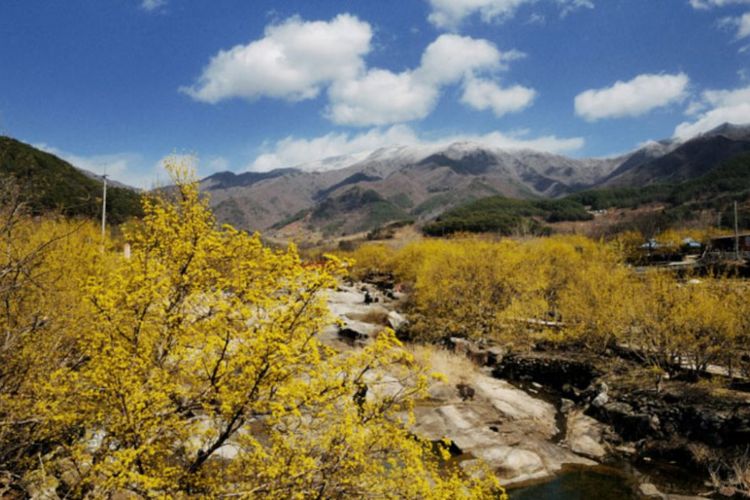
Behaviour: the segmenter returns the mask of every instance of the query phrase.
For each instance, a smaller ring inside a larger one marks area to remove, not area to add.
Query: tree
[[[43,467],[33,473],[56,477],[56,490],[77,497],[101,497],[124,491],[144,496],[186,497],[339,498],[359,497],[454,498],[488,497],[502,494],[492,474],[469,477],[457,470],[442,468],[432,446],[408,432],[415,398],[424,393],[427,380],[389,330],[382,333],[367,349],[340,354],[320,343],[316,334],[332,320],[326,308],[324,290],[334,286],[343,266],[333,257],[323,267],[305,268],[293,247],[277,251],[264,247],[258,235],[249,235],[227,226],[218,228],[188,169],[172,165],[176,188],[144,201],[145,220],[129,229],[124,238],[132,244],[132,258],[114,257],[83,280],[81,309],[69,331],[77,352],[75,362],[63,361],[46,378],[34,380],[34,412],[50,445],[38,458]],[[384,374],[401,380],[397,391],[376,391]],[[363,385],[373,388],[362,398]]]

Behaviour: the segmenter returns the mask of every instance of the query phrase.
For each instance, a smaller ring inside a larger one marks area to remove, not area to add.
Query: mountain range
[[[264,172],[216,173],[199,182],[219,220],[250,231],[258,230],[271,237],[305,239],[337,237],[372,230],[396,222],[414,222],[441,232],[452,227],[461,229],[469,218],[478,227],[496,227],[501,219],[531,216],[543,221],[584,220],[586,208],[628,207],[650,202],[683,203],[689,196],[700,195],[704,208],[708,201],[740,193],[734,187],[742,187],[750,175],[744,163],[725,166],[730,160],[750,152],[750,127],[727,124],[685,142],[674,140],[650,142],[629,153],[609,158],[578,159],[536,151],[499,149],[469,142],[427,146],[395,146],[361,153],[317,160],[306,164]],[[0,178],[11,175],[26,193],[32,212],[52,210],[68,215],[97,216],[100,212],[101,178],[52,155],[9,137],[0,137]],[[139,192],[115,183],[108,194],[110,220],[116,223],[140,214]],[[493,202],[466,205],[493,196]],[[470,206],[468,210],[453,212],[452,208]],[[528,200],[523,203],[508,202],[503,199]],[[444,213],[442,224],[433,224]],[[723,177],[734,179],[729,186]]]
[[[222,172],[203,179],[200,188],[210,195],[211,203],[219,219],[246,230],[259,230],[271,235],[287,236],[301,232],[329,237],[371,230],[393,221],[413,220],[422,223],[433,219],[447,210],[474,200],[492,196],[531,200],[562,197],[583,191],[678,183],[704,175],[724,162],[750,150],[750,126],[726,124],[688,141],[667,140],[647,143],[630,153],[610,158],[578,159],[536,151],[491,148],[471,142],[458,142],[442,146],[395,146],[350,156],[341,156],[298,166],[261,173],[251,172],[240,174]]]

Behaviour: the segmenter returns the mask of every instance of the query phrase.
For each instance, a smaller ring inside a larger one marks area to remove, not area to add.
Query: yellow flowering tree
[[[474,479],[455,469],[442,467],[432,445],[408,433],[414,399],[425,391],[427,380],[390,331],[385,331],[367,348],[342,354],[322,345],[316,334],[332,320],[326,308],[324,290],[334,286],[343,266],[333,258],[323,267],[305,268],[294,248],[276,251],[263,246],[258,235],[249,235],[227,226],[218,228],[188,171],[175,166],[176,189],[145,201],[143,224],[132,226],[125,237],[132,245],[132,258],[110,256],[97,272],[84,274],[80,307],[68,332],[76,348],[75,362],[62,361],[43,378],[34,380],[34,413],[49,444],[38,457],[37,475],[55,476],[57,491],[76,497],[104,497],[119,492],[149,497],[342,498],[369,496],[391,498],[486,498],[502,494],[491,473]]]

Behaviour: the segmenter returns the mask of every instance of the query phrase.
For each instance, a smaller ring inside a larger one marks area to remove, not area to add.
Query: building
[[[710,240],[706,250],[706,256],[715,259],[735,259],[735,250],[739,250],[738,258],[750,260],[750,233],[736,235],[731,235],[713,238]],[[735,248],[736,242],[738,249]]]

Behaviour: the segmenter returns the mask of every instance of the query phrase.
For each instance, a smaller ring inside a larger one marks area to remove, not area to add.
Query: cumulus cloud
[[[750,124],[750,86],[731,90],[711,90],[703,92],[701,96],[704,111],[698,115],[694,121],[681,123],[675,128],[674,136],[679,139],[686,140],[711,130],[724,123],[743,124]]]
[[[490,41],[451,34],[443,34],[425,48],[418,67],[399,72],[378,68],[367,68],[363,58],[370,49],[372,34],[370,26],[351,15],[342,14],[330,21],[304,21],[296,17],[268,27],[262,39],[221,52],[214,56],[196,83],[181,90],[197,100],[212,103],[235,97],[250,99],[269,97],[295,101],[314,98],[326,87],[328,102],[324,115],[336,124],[355,126],[379,126],[421,119],[430,114],[435,107],[444,87],[478,75],[492,74],[506,69],[511,62],[526,56],[515,49],[502,52]]]
[[[577,115],[582,117],[588,121],[594,121],[607,118],[633,117],[642,115],[654,109],[680,101],[686,97],[689,80],[688,76],[682,73],[672,75],[642,74],[627,82],[619,81],[610,87],[586,90],[575,97],[575,110]]]
[[[432,10],[427,20],[437,27],[445,29],[457,29],[466,18],[477,14],[484,23],[501,22],[513,17],[521,6],[534,3],[539,0],[428,0]],[[553,0],[553,2],[560,7],[563,16],[575,10],[582,8],[594,8],[593,0]]]
[[[490,41],[451,34],[443,34],[428,46],[423,53],[420,66],[417,70],[418,75],[423,81],[435,84],[447,84],[454,83],[474,71],[480,69],[507,68],[507,63],[523,57],[522,52],[512,51],[501,53]]]
[[[461,101],[471,107],[478,110],[492,110],[497,117],[510,113],[521,111],[531,105],[537,93],[532,89],[518,85],[504,88],[492,81],[476,78],[471,78],[466,81]]]
[[[488,72],[506,69],[509,62],[524,56],[518,51],[501,52],[488,41],[444,33],[425,49],[419,67],[399,73],[381,69],[369,70],[359,78],[334,82],[328,93],[330,103],[326,114],[334,123],[359,126],[380,125],[404,122],[424,118],[434,109],[443,87],[471,77],[475,72]]]
[[[530,149],[558,153],[575,151],[584,146],[583,138],[559,138],[555,136],[545,136],[530,138],[523,134],[506,134],[497,131],[485,134],[450,135],[428,139],[421,137],[411,127],[404,125],[395,125],[387,128],[376,128],[356,134],[340,133],[331,133],[311,139],[288,137],[268,146],[269,151],[258,156],[248,168],[254,171],[265,171],[280,167],[297,166],[308,164],[311,168],[320,169],[322,164],[310,161],[326,158],[370,152],[382,147],[397,146],[414,146],[428,148],[445,146],[458,141],[472,141],[488,147],[507,149]]]
[[[194,85],[179,89],[197,100],[212,103],[235,97],[253,100],[262,97],[280,98],[295,101],[314,98],[322,88],[334,81],[355,78],[364,68],[363,56],[370,51],[372,34],[371,26],[352,15],[342,14],[329,21],[305,21],[297,17],[267,27],[262,39],[221,51],[211,59]]]
[[[142,10],[150,11],[154,11],[166,5],[168,0],[142,0],[141,5]]]
[[[750,4],[750,0],[689,0],[690,5],[695,9],[704,10],[717,7],[722,7],[734,4]]]
[[[336,82],[329,90],[330,105],[326,114],[334,123],[359,126],[368,125],[379,125],[409,121],[426,117],[434,108],[439,92],[438,87],[421,81],[411,71],[396,74],[386,70],[375,69],[358,79]]]
[[[327,115],[334,123],[361,126],[390,124],[424,118],[434,109],[443,87],[471,77],[476,72],[490,72],[505,69],[510,62],[525,56],[516,50],[501,52],[490,42],[452,34],[443,34],[428,46],[423,53],[420,64],[417,68],[399,73],[378,69],[370,70],[358,79],[336,82],[329,88],[329,105]]]

